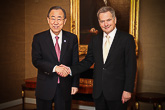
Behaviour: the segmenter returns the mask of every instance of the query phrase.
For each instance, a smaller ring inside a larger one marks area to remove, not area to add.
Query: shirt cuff
[[[67,67],[70,69],[70,74],[68,75],[72,76],[72,72],[70,68],[71,67]]]
[[[51,72],[55,72],[56,66],[58,65],[54,66],[53,71]]]

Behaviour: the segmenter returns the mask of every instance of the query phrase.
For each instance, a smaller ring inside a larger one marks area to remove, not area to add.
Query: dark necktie
[[[58,36],[54,37],[56,38],[56,41],[55,48],[58,60],[60,63],[60,48],[58,42],[59,37]],[[60,80],[58,76],[58,83],[60,83]]]

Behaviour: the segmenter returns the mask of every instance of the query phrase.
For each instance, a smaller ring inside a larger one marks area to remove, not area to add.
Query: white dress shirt
[[[50,28],[50,33],[53,41],[54,47],[56,43],[56,38],[54,37],[58,36],[59,37],[58,42],[60,49],[61,51],[62,38],[62,29],[59,34],[60,35],[55,35]]]
[[[50,28],[50,33],[53,41],[54,47],[56,43],[56,38],[54,37],[58,36],[59,37],[58,42],[60,49],[61,51],[62,39],[62,29],[59,34],[60,35],[55,35]],[[55,69],[57,65],[55,65],[53,69],[53,72],[55,72]]]
[[[108,34],[110,37],[109,39],[110,43],[110,49],[112,44],[112,43],[114,39],[117,29],[116,27],[112,32]],[[103,34],[103,41],[102,48],[104,48],[105,43],[107,39],[106,37],[107,35],[104,31]]]

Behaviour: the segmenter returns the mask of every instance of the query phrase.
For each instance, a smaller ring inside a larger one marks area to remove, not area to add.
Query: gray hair
[[[49,19],[49,15],[52,10],[57,10],[61,9],[63,11],[64,15],[64,19],[66,19],[66,12],[62,7],[58,6],[52,6],[49,10],[47,16]]]
[[[108,6],[104,6],[102,7],[98,10],[97,14],[98,20],[99,18],[100,13],[104,13],[109,11],[112,15],[113,19],[115,19],[116,15],[115,16],[115,11],[112,7]]]

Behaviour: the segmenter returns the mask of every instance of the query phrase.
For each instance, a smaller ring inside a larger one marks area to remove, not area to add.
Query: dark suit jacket
[[[50,30],[48,30],[34,35],[32,46],[32,61],[34,66],[38,69],[37,80],[36,93],[36,97],[47,100],[51,100],[54,97],[56,89],[58,76],[57,73],[54,73],[52,72],[55,65],[58,65],[63,64],[69,66],[77,64],[79,60],[78,57],[78,43],[77,36],[69,32],[63,31],[62,32],[62,45],[61,49],[60,62],[58,62],[58,60],[53,43],[52,36],[51,38]],[[74,87],[78,87],[79,83],[79,75],[76,75],[76,76],[72,78],[73,77],[69,76],[65,78],[60,77],[60,83],[63,95],[64,95],[66,101],[67,100],[71,99],[71,86]]]
[[[106,61],[104,65],[103,60],[102,48],[103,38],[103,33],[97,35],[92,38],[89,45],[88,46],[88,51],[86,56],[84,60],[81,61],[78,65],[70,67],[73,75],[80,73],[86,70],[94,63],[95,63],[94,68],[94,72],[93,77],[94,81],[93,88],[93,97],[94,99],[98,98],[101,95],[102,91],[104,95],[107,100],[121,100],[122,92],[125,91],[133,92],[135,75],[136,73],[136,62],[135,45],[134,40],[132,36],[126,33],[117,30],[116,34],[114,39]]]

